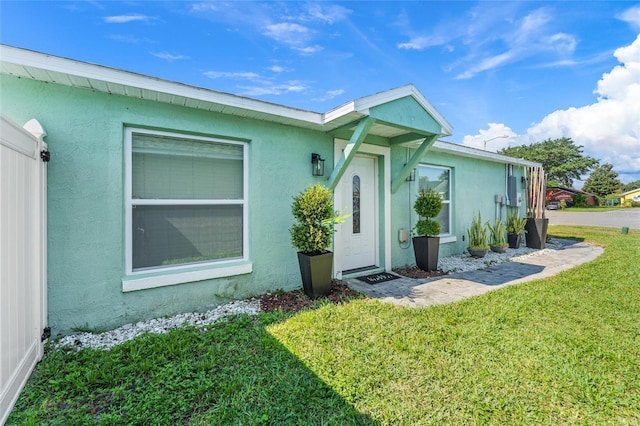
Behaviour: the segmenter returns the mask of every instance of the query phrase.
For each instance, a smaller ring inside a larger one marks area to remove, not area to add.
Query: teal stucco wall
[[[326,173],[331,174],[333,159],[333,138],[322,133],[206,112],[198,110],[44,83],[1,75],[2,111],[14,121],[21,123],[36,117],[46,131],[51,158],[48,173],[48,292],[49,323],[54,333],[68,333],[75,327],[108,328],[143,319],[193,310],[205,310],[235,298],[243,298],[279,289],[291,290],[301,286],[295,250],[291,247],[288,229],[293,221],[290,214],[291,197],[311,184],[325,181],[311,176],[310,152],[318,152],[325,158]],[[218,279],[123,293],[121,281],[125,273],[124,130],[125,125],[249,140],[249,216],[250,259],[253,263],[253,273]]]
[[[182,312],[206,310],[233,299],[249,297],[280,289],[289,290],[300,288],[301,283],[295,250],[291,246],[288,230],[293,222],[290,212],[292,197],[313,183],[325,183],[334,163],[334,135],[183,107],[1,75],[1,110],[19,124],[36,117],[46,131],[51,158],[48,168],[48,320],[54,334],[67,334],[77,327],[106,329],[143,319]],[[249,258],[253,265],[253,273],[129,292],[122,292],[122,280],[125,275],[125,145],[124,130],[126,126],[146,128],[248,141],[249,193]],[[503,164],[429,151],[421,161],[427,164],[452,167],[453,203],[452,233],[458,240],[441,245],[441,257],[464,251],[467,242],[462,240],[475,212],[480,211],[486,220],[493,220],[495,213],[494,194],[505,194],[505,168]],[[391,259],[394,266],[415,264],[412,246],[398,243],[398,229],[410,229],[418,220],[412,208],[419,182],[404,182],[396,193],[385,195],[380,183],[380,235],[384,234],[384,197],[391,196]],[[408,126],[416,126],[414,115],[419,115],[414,101],[402,101],[378,108],[375,114]],[[391,177],[406,164],[407,149],[380,137],[367,137],[366,143],[391,147]],[[313,151],[325,158],[325,178],[311,176],[310,157]],[[434,123],[422,117],[421,127],[438,131]],[[384,259],[385,251],[383,243],[379,259]],[[379,174],[386,172],[380,161]],[[519,180],[522,168],[515,168]],[[408,111],[409,118],[403,116],[400,111]]]
[[[451,236],[457,239],[453,242],[443,242],[440,246],[440,258],[464,252],[468,246],[466,233],[475,215],[480,212],[484,222],[489,221],[493,222],[497,217],[505,222],[508,213],[518,209],[520,217],[525,217],[524,189],[519,185],[518,190],[523,196],[522,204],[520,208],[502,206],[496,211],[495,195],[506,196],[506,165],[502,163],[482,160],[439,152],[427,151],[420,164],[451,168],[452,190]],[[418,181],[405,182],[396,193],[392,195],[392,263],[396,266],[416,264],[412,246],[407,243],[399,243],[397,236],[400,228],[411,230],[419,218],[413,209],[418,189]],[[392,163],[398,167],[405,163],[407,158],[413,151],[405,147],[392,148]],[[514,166],[513,171],[518,184],[523,174],[523,166]]]

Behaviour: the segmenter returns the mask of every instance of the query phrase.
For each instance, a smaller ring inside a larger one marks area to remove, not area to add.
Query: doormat
[[[389,281],[400,278],[399,276],[384,272],[380,272],[382,273],[378,273],[365,276],[357,277],[358,280],[365,282],[369,284],[375,284],[383,282]]]

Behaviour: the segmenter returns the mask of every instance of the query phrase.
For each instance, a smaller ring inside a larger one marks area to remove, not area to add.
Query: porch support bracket
[[[420,146],[408,161],[406,165],[393,177],[391,184],[391,192],[394,193],[400,188],[413,169],[418,166],[419,163],[426,151],[435,143],[439,136],[440,135],[434,135],[426,138],[424,140]]]
[[[328,186],[333,192],[337,185],[364,140],[375,121],[375,119],[371,117],[366,117],[358,123],[356,129],[350,139],[331,175],[328,179]]]

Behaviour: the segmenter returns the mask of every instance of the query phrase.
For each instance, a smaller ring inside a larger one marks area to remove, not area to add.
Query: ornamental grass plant
[[[487,222],[486,226],[489,232],[490,239],[488,244],[492,247],[507,247],[508,245],[505,238],[506,230],[506,226],[501,220],[496,219],[493,224]]]
[[[472,221],[471,225],[467,231],[469,248],[472,250],[489,250],[488,235],[488,231],[486,226],[482,222],[481,214],[479,211],[478,214]]]
[[[525,218],[519,218],[517,210],[507,215],[506,229],[507,233],[519,235],[524,231],[526,225],[527,219]]]

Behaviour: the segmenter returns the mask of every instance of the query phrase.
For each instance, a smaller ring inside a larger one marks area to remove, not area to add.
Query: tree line
[[[573,180],[580,180],[583,175],[589,174],[582,187],[582,191],[594,194],[600,197],[605,197],[609,195],[628,191],[633,189],[640,188],[640,180],[624,184],[618,179],[618,173],[613,170],[613,165],[606,163],[600,164],[599,160],[588,156],[583,153],[583,146],[577,144],[570,138],[563,137],[558,139],[549,139],[532,144],[505,148],[498,151],[499,154],[541,163],[547,175],[547,186],[573,188]]]

